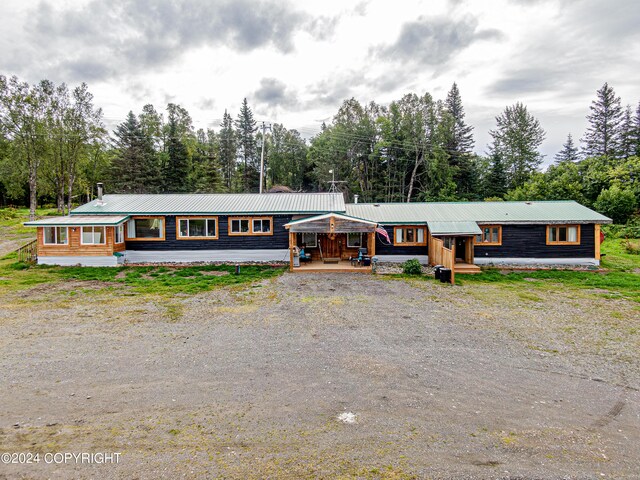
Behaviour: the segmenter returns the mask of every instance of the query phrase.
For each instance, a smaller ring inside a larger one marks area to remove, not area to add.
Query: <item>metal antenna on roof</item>
[[[261,149],[260,172],[260,178],[259,193],[261,194],[263,193],[264,173],[264,161],[265,139],[265,132],[268,128],[271,132],[271,125],[266,126],[264,121],[262,123],[262,134]]]
[[[328,172],[332,174],[332,179],[333,180],[326,182],[331,184],[329,189],[329,193],[339,193],[339,191],[337,187],[337,184],[342,183],[346,183],[346,181],[336,181],[335,178],[335,174],[333,169]]]

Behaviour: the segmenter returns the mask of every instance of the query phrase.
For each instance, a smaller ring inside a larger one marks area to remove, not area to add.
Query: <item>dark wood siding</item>
[[[220,215],[218,219],[218,240],[176,240],[176,216],[165,216],[165,241],[126,241],[126,249],[131,250],[232,250],[255,249],[289,249],[288,232],[284,227],[285,224],[291,221],[291,215],[260,215],[260,217],[273,216],[273,235],[258,235],[252,236],[228,235],[228,217]]]
[[[386,245],[386,240],[382,240],[380,235],[376,233],[376,255],[427,255],[428,249],[426,245],[418,246],[393,246],[394,230],[394,226],[384,226],[383,228],[386,230],[391,240],[391,245]],[[425,236],[427,231],[426,226],[425,225]]]
[[[546,245],[546,225],[502,225],[502,246],[480,246],[476,245],[474,250],[476,258],[489,257],[516,258],[594,258],[595,254],[594,224],[581,224],[580,245]]]

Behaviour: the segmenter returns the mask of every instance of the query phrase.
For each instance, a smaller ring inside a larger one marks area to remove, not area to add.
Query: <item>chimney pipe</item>
[[[97,186],[98,204],[101,205],[103,204],[103,183],[97,183]]]
[[[358,204],[359,195],[357,194],[355,195],[354,196],[354,203],[357,204]]]

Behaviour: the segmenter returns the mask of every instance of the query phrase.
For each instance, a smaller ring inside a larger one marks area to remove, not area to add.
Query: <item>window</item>
[[[159,217],[138,217],[128,221],[127,226],[127,239],[132,240],[164,240],[165,236],[164,227],[164,219]]]
[[[68,242],[68,227],[44,227],[44,245],[66,245]]]
[[[229,222],[228,235],[273,235],[272,228],[272,217],[251,217],[247,218],[233,217],[229,217]]]
[[[347,247],[350,248],[359,248],[363,246],[363,245],[362,241],[363,237],[361,232],[354,232],[352,233],[348,233],[347,236]]]
[[[124,241],[124,224],[121,224],[114,227],[114,232],[115,238],[114,240],[116,244],[123,243]]]
[[[105,226],[82,226],[81,245],[92,245],[105,244]]]
[[[409,245],[407,246],[416,245],[426,245],[425,227],[394,227],[394,245]]]
[[[217,217],[195,217],[183,218],[177,217],[178,224],[177,239],[218,239],[217,224]]]
[[[317,234],[309,232],[299,233],[298,245],[300,246],[304,245],[308,248],[317,248]]]
[[[487,246],[497,245],[498,246],[502,244],[502,239],[501,226],[489,225],[481,225],[480,228],[482,232],[480,235],[476,235],[476,239],[475,241],[476,245]]]
[[[580,225],[549,225],[547,228],[547,245],[576,245],[580,244]]]
[[[271,230],[271,219],[253,219],[253,233],[256,234],[260,233],[261,234],[270,234]]]

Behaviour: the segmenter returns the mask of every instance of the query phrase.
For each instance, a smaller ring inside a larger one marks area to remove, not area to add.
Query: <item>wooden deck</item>
[[[474,264],[470,264],[462,262],[455,262],[455,274],[474,274],[481,273],[481,270],[479,266]]]
[[[371,273],[372,269],[371,266],[367,267],[361,266],[352,266],[350,261],[346,260],[341,260],[337,263],[324,263],[321,261],[315,261],[308,263],[304,263],[299,267],[294,267],[292,272],[307,273]]]

